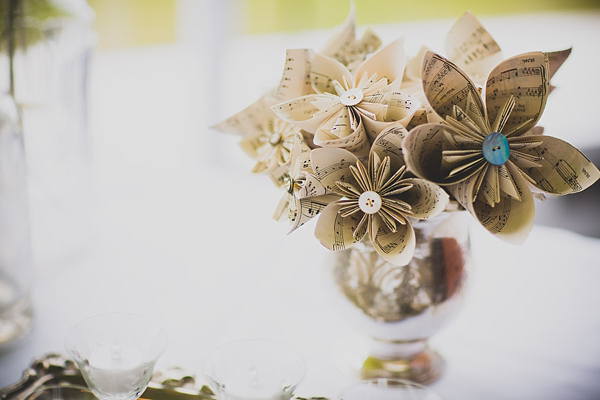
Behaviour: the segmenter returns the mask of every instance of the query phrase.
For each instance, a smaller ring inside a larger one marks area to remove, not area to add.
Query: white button
[[[353,106],[361,102],[363,98],[363,93],[362,89],[357,88],[353,88],[348,90],[341,94],[340,99],[341,103],[347,106]]]
[[[359,198],[358,203],[360,208],[364,213],[371,214],[378,212],[381,207],[382,203],[381,197],[378,193],[371,191],[366,191],[361,194]]]

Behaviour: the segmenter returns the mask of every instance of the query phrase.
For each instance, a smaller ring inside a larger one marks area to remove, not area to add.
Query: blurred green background
[[[469,10],[479,16],[507,14],[592,9],[600,10],[600,0],[494,0],[490,1],[472,0],[435,0],[417,1],[395,0],[355,0],[358,24],[367,25],[413,20],[440,18],[455,18],[461,15],[463,11]],[[177,7],[181,1],[222,2],[226,0],[89,0],[90,5],[94,8],[97,14],[97,26],[100,36],[99,48],[114,48],[156,44],[173,42],[176,38]],[[255,34],[323,28],[330,28],[338,25],[344,21],[350,7],[350,0],[229,0],[228,8],[232,13],[231,17],[237,20],[235,24],[238,33]]]
[[[459,16],[466,10],[470,10],[476,15],[503,14],[558,10],[571,10],[591,8],[600,9],[600,0],[504,0],[500,1],[470,0],[419,0],[415,1],[399,0],[355,0],[358,24],[390,23],[405,20],[414,20],[440,18],[454,18]],[[241,2],[247,13],[247,32],[258,33],[332,27],[342,22],[349,8],[349,0],[306,0],[302,1],[270,0],[249,0]]]

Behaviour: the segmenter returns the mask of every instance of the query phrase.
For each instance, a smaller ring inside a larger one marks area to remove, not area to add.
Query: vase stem
[[[364,362],[361,369],[361,377],[364,379],[379,378],[383,377],[388,378],[405,379],[425,384],[430,383],[438,379],[445,369],[445,363],[442,357],[430,349],[426,339],[407,341],[384,341],[372,338],[371,342],[370,355]]]
[[[427,348],[427,341],[423,339],[422,340],[402,341],[398,340],[394,341],[389,341],[372,338],[371,341],[371,350],[370,354],[376,358],[385,359],[410,358],[415,356],[416,354],[421,353]]]

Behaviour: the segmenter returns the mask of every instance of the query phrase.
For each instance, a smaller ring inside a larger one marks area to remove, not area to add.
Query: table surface
[[[281,195],[265,178],[249,175],[251,165],[237,145],[238,138],[214,133],[206,127],[249,104],[263,91],[276,83],[285,47],[318,47],[330,32],[251,36],[226,35],[217,21],[204,28],[183,21],[187,30],[177,44],[123,51],[97,52],[91,73],[90,126],[93,153],[90,180],[93,184],[89,212],[94,222],[89,232],[71,232],[78,236],[90,233],[83,247],[57,261],[37,262],[32,292],[35,311],[35,328],[22,342],[0,354],[0,388],[16,381],[34,357],[51,352],[63,352],[63,336],[70,326],[91,315],[114,310],[151,316],[165,328],[171,341],[157,368],[179,366],[198,373],[207,354],[219,344],[244,337],[258,337],[282,341],[297,349],[307,361],[307,375],[297,391],[301,395],[334,396],[356,379],[342,371],[336,356],[340,343],[356,334],[331,304],[326,250],[319,245],[308,226],[288,236],[286,226],[269,219]],[[536,224],[527,242],[519,247],[501,243],[477,226],[472,226],[472,243],[475,266],[465,307],[453,323],[431,340],[434,346],[447,358],[447,372],[432,388],[445,399],[600,399],[600,291],[600,240]],[[560,136],[579,147],[599,144],[594,118],[587,118],[586,111],[597,109],[600,89],[597,43],[600,31],[600,13],[481,18],[508,56],[529,50],[555,50],[574,45],[573,55],[552,82],[560,88],[551,97],[542,121],[550,135]],[[407,51],[415,53],[419,39],[434,48],[453,21],[444,20],[373,27],[387,42],[403,32],[407,35]]]

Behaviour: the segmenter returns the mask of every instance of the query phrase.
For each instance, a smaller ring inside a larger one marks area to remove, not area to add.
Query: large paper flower
[[[378,51],[370,58],[363,62],[353,75],[345,66],[333,59],[317,54],[311,64],[310,76],[312,87],[317,94],[302,96],[272,107],[273,111],[281,118],[296,125],[302,129],[315,134],[314,143],[319,146],[344,148],[359,157],[365,157],[369,151],[368,134],[373,140],[383,129],[396,123],[407,124],[420,104],[410,96],[398,91],[405,66],[405,58],[401,39],[397,40]]]
[[[534,214],[534,203],[528,183],[541,192],[559,195],[581,191],[595,182],[600,176],[598,169],[578,150],[562,140],[537,134],[534,128],[544,109],[548,93],[548,54],[541,52],[526,53],[503,61],[489,75],[484,90],[484,101],[480,96],[476,86],[462,70],[443,57],[429,51],[425,56],[422,71],[424,92],[431,107],[444,122],[440,124],[425,124],[412,129],[403,144],[407,165],[417,176],[447,187],[451,194],[489,231],[507,241],[518,243],[524,241],[532,227]]]
[[[315,174],[326,187],[344,197],[326,206],[317,223],[315,234],[322,244],[330,250],[342,250],[363,239],[367,233],[376,251],[386,260],[397,265],[405,265],[412,257],[415,245],[415,238],[410,218],[423,219],[431,217],[443,211],[448,201],[448,196],[439,186],[418,178],[404,178],[405,168],[400,147],[406,131],[401,125],[386,129],[378,136],[371,149],[367,167],[353,155],[344,149],[330,148],[314,149],[311,154]]]

